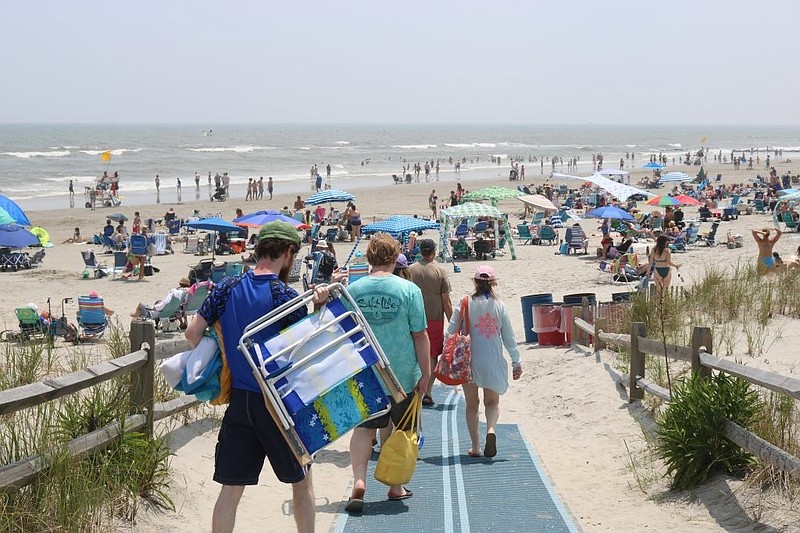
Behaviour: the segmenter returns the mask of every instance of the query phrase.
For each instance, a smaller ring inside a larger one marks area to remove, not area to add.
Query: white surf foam
[[[26,159],[34,157],[64,157],[69,155],[72,153],[68,150],[56,150],[58,151],[43,152],[39,151],[23,152],[3,152],[3,155],[7,155]]]
[[[259,150],[272,150],[276,147],[268,146],[263,146],[241,145],[242,146],[220,147],[198,148],[189,148],[188,151],[199,152],[224,152],[247,153]]]
[[[418,149],[423,149],[421,150],[435,148],[438,146],[434,144],[420,144],[418,145],[392,145],[389,147],[400,149],[405,149],[409,150]]]

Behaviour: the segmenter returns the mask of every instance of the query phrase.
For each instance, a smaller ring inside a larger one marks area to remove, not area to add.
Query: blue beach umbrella
[[[362,228],[362,234],[372,234],[380,232],[384,232],[396,237],[413,231],[417,232],[429,229],[434,229],[438,230],[440,226],[439,223],[433,221],[406,216],[396,215],[384,220],[378,221],[372,224],[367,225]]]
[[[666,168],[664,167],[666,166],[656,162],[649,162],[643,166],[643,168],[652,169],[661,169]]]
[[[1,208],[0,209],[0,224],[12,224],[16,223],[14,219],[10,216],[8,212]]]
[[[259,227],[273,221],[281,221],[291,224],[294,228],[307,227],[304,223],[273,210],[262,210],[256,212],[250,213],[234,219],[232,222],[238,226],[249,227]]]
[[[209,231],[213,231],[218,233],[223,232],[227,233],[244,231],[239,227],[232,223],[217,217],[211,217],[200,219],[195,221],[187,222],[184,226],[191,228]],[[212,250],[212,258],[215,258],[215,246]]]
[[[0,208],[4,209],[16,222],[18,224],[25,226],[30,226],[32,225],[24,212],[20,206],[6,196],[0,195]]]
[[[21,248],[40,244],[39,238],[29,231],[16,224],[4,224],[0,226],[0,247],[15,248]]]
[[[634,218],[631,214],[624,210],[615,206],[605,206],[593,210],[585,214],[585,217],[590,218],[611,219],[628,220],[633,222]]]
[[[355,200],[355,197],[351,194],[344,191],[331,189],[329,190],[321,191],[312,195],[304,201],[305,205],[318,205],[326,203],[339,202],[346,202]]]

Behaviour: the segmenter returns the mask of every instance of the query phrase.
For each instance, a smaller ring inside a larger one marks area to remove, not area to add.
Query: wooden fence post
[[[692,371],[706,377],[711,376],[711,369],[707,367],[702,366],[699,355],[700,353],[700,347],[705,347],[708,354],[712,353],[713,343],[712,333],[710,327],[694,327],[692,334],[692,355],[691,359],[692,367]]]
[[[584,296],[581,302],[581,319],[588,323],[592,323],[592,319],[590,315],[590,306],[588,298]],[[581,336],[582,344],[587,347],[591,346],[590,345],[590,335],[581,329]]]
[[[595,309],[594,324],[594,337],[593,342],[594,352],[597,353],[605,348],[605,342],[604,344],[600,337],[600,332],[606,324],[606,319],[600,317],[600,310],[599,306]]]
[[[131,373],[131,414],[143,412],[146,416],[147,422],[143,431],[148,439],[152,439],[153,431],[154,382],[155,360],[155,330],[153,324],[142,320],[134,319],[131,323],[130,335],[131,347],[132,352],[142,349],[142,344],[146,343],[147,361],[143,366]]]
[[[573,310],[572,319],[572,323],[570,324],[571,332],[571,348],[574,348],[579,342],[579,337],[581,330],[576,324],[575,320],[577,317],[575,316]],[[574,306],[572,309],[574,310]]]
[[[629,375],[629,398],[631,402],[635,400],[642,400],[644,397],[644,391],[637,387],[637,378],[645,378],[645,355],[640,351],[639,346],[638,338],[646,336],[646,331],[645,324],[641,322],[633,322],[631,332],[630,372]]]

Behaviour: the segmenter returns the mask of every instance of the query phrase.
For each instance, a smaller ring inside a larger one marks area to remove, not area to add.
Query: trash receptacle
[[[631,297],[632,292],[621,292],[619,293],[613,293],[611,294],[612,302],[629,302]]]
[[[552,303],[552,293],[543,293],[541,294],[535,294],[521,297],[522,314],[523,318],[525,337],[525,343],[533,343],[538,342],[538,338],[537,334],[533,329],[533,307],[535,304],[548,303]]]
[[[584,297],[588,299],[589,304],[596,304],[596,293],[577,293],[564,296],[563,300],[565,304],[581,304]]]
[[[559,331],[561,323],[561,304],[543,303],[533,305],[533,329],[537,334],[539,346],[560,346],[564,344],[565,335]]]

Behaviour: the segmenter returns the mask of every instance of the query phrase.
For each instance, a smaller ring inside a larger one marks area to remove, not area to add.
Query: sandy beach
[[[797,512],[786,502],[767,494],[761,501],[738,480],[718,479],[690,495],[673,495],[659,476],[643,491],[631,466],[631,457],[644,457],[646,417],[643,408],[628,405],[626,393],[612,381],[613,354],[603,353],[599,357],[570,349],[522,345],[525,373],[501,399],[501,423],[517,423],[538,453],[559,495],[583,531],[799,531]],[[177,283],[200,258],[183,252],[183,243],[175,244],[175,253],[152,258],[160,272],[142,281],[80,279],[84,267],[80,252],[93,247],[101,260],[113,263],[113,259],[100,253],[101,247],[84,244],[61,244],[78,226],[85,237],[101,232],[108,214],[122,212],[132,219],[135,210],[144,218],[161,218],[170,207],[182,218],[196,210],[231,220],[237,208],[247,212],[291,206],[296,194],[278,191],[273,200],[243,201],[244,192],[226,202],[192,201],[169,203],[173,195],[162,194],[162,203],[99,209],[62,208],[63,198],[47,209],[27,211],[32,223],[47,229],[55,246],[48,249],[42,268],[0,274],[6,289],[0,293],[0,315],[5,329],[18,329],[13,310],[31,301],[44,310],[48,297],[57,316],[61,299],[98,291],[124,325],[139,301],[152,305]],[[512,261],[508,252],[491,261],[499,279],[498,291],[511,313],[517,341],[524,342],[520,296],[551,292],[556,300],[569,293],[594,292],[599,301],[611,301],[611,294],[634,289],[633,284],[612,284],[610,276],[601,272],[593,252],[600,242],[599,221],[585,218],[581,224],[589,238],[589,256],[556,256],[557,247],[517,245],[517,260]],[[184,425],[175,420],[165,425],[174,451],[172,493],[176,512],[152,509],[142,513],[130,531],[185,533],[208,529],[219,486],[212,481],[215,434],[223,410],[203,407],[194,422]],[[361,187],[352,190],[366,223],[397,213],[429,216],[427,197],[435,189],[441,203],[458,182],[450,173],[437,182]],[[682,280],[674,279],[673,284],[690,284],[710,265],[733,265],[738,261],[755,262],[757,251],[749,230],[772,225],[771,216],[752,214],[721,224],[717,236],[723,239],[727,232],[744,235],[743,248],[694,246],[680,256]],[[277,482],[269,469],[264,469],[259,486],[247,489],[239,509],[238,531],[293,531],[290,488]],[[317,531],[328,531],[348,494],[351,478],[347,437],[318,455],[313,474],[317,501]],[[745,358],[747,364],[787,374],[796,373],[795,359],[800,330],[791,323],[763,357]],[[462,273],[454,273],[448,264],[454,302],[468,290],[477,261],[461,262]],[[517,186],[508,180],[506,165],[491,174],[472,176],[462,184],[470,191],[486,185]],[[743,183],[757,173],[709,163],[704,168],[711,177],[721,172],[725,183]],[[800,243],[800,234],[787,233],[774,248],[784,257],[792,256]],[[512,228],[522,214],[522,202],[506,199],[497,206],[508,213]],[[340,259],[351,250],[347,243],[335,244]],[[195,198],[194,184],[184,186],[183,199]],[[526,184],[542,184],[547,176],[529,175]],[[636,168],[632,175],[632,185],[650,171]],[[641,258],[653,240],[634,245]],[[787,164],[777,163],[778,174],[798,170]],[[650,466],[657,472],[660,467],[643,458],[639,468]],[[67,316],[74,321],[76,303],[67,307]],[[675,167],[693,175],[700,167]],[[686,218],[696,218],[696,208],[687,207]],[[710,223],[702,223],[701,234],[710,230]],[[239,256],[222,256],[218,260],[238,260]],[[579,182],[555,181],[576,188]]]

